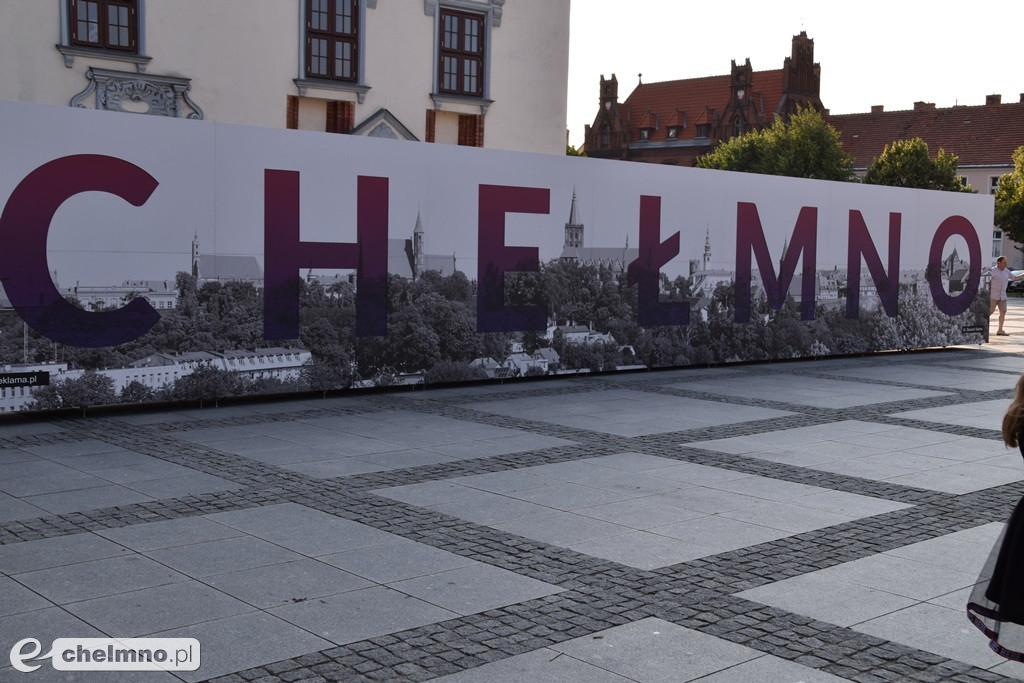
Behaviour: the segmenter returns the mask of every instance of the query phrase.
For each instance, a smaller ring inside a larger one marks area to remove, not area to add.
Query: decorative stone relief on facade
[[[418,138],[387,109],[382,108],[367,118],[348,133],[352,135],[403,140],[418,140]]]
[[[204,115],[198,105],[189,97],[190,79],[90,68],[86,74],[89,84],[84,90],[73,97],[69,106],[86,108],[85,100],[90,94],[95,93],[95,109],[194,119],[202,119]]]
[[[398,139],[398,136],[392,128],[386,123],[382,122],[374,128],[368,135],[368,137],[394,139]]]

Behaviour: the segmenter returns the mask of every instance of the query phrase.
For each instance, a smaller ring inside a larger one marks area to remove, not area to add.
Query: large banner
[[[992,197],[541,155],[0,102],[0,410],[9,411],[419,383],[818,356],[982,342],[987,339],[987,287],[993,207]]]

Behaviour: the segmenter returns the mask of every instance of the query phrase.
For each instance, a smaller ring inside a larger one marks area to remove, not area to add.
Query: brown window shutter
[[[431,143],[435,142],[436,138],[436,110],[432,109],[426,109],[426,122],[425,141]]]
[[[328,103],[327,108],[327,118],[325,130],[330,133],[346,133],[350,132],[354,124],[354,106],[352,102],[340,101],[333,101]]]
[[[327,103],[326,120],[325,131],[329,133],[335,133],[339,132],[339,111],[338,102],[332,101]]]
[[[354,103],[350,102],[343,102],[341,108],[342,110],[340,118],[341,122],[341,128],[338,132],[349,133],[354,127]]]
[[[475,138],[475,118],[471,115],[460,115],[458,125],[458,139],[457,144],[460,146],[474,146]]]
[[[483,116],[475,115],[459,115],[459,121],[458,144],[464,146],[483,147]]]
[[[290,95],[287,98],[286,128],[290,129],[298,129],[298,119],[299,97]]]

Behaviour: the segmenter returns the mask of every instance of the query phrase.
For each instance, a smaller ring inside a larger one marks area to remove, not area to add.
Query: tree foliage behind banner
[[[770,127],[740,135],[721,144],[711,152],[698,158],[697,163],[698,168],[736,171],[792,177],[842,181],[849,180],[853,174],[853,157],[842,148],[839,132],[827,122],[819,112],[809,107],[800,109],[788,118],[777,117]]]
[[[931,157],[927,144],[920,137],[907,140],[897,140],[886,146],[880,156],[874,159],[867,169],[864,180],[868,184],[898,187],[959,192],[974,192],[972,188],[961,181],[958,174],[958,157],[940,148],[935,157]]]
[[[1020,147],[1013,153],[1014,169],[1011,173],[1005,174],[1000,178],[995,198],[995,214],[994,219],[995,225],[1006,231],[1011,239],[1018,243],[1024,243],[1024,147]]]

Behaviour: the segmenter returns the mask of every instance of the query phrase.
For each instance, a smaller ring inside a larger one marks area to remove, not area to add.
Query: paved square
[[[559,396],[546,399],[527,398],[470,404],[474,410],[629,437],[649,435],[785,416],[786,412],[767,408],[735,407],[726,413],[718,403],[670,396],[652,396],[629,390],[591,391],[582,396]]]
[[[565,682],[580,681],[666,683],[680,683],[697,680],[716,683],[760,681],[803,681],[809,683],[837,683],[844,679],[657,619],[649,618],[627,625],[609,629],[593,636],[574,639],[547,649],[517,656],[481,667],[476,671],[450,675],[437,680],[447,683],[468,683],[472,681],[487,681],[497,683],[516,683],[527,680]]]
[[[626,453],[570,463],[537,466],[491,474],[475,475],[433,483],[424,497],[421,484],[380,490],[375,493],[418,505],[437,499],[442,501],[425,507],[499,530],[642,569],[654,569],[902,508],[902,504],[669,459],[632,453]]]
[[[0,420],[0,653],[29,636],[47,648],[55,637],[125,636],[198,638],[204,657],[200,671],[162,677],[83,672],[70,679],[49,668],[22,676],[0,656],[0,680],[278,682],[305,681],[700,681],[705,682],[882,680],[987,681],[1024,678],[1024,666],[1000,659],[964,615],[964,601],[1005,520],[1024,491],[1024,462],[998,440],[999,423],[1024,363],[1024,351],[1001,337],[989,345],[928,352],[619,374],[235,404],[214,408]],[[1024,322],[1024,300],[1011,312]]]
[[[848,421],[831,424],[783,430],[756,435],[689,443],[687,446],[749,457],[873,480],[890,482],[912,487],[961,494],[1024,480],[1024,467],[1020,467],[1020,457],[1006,449],[1001,442],[922,429]]]
[[[1014,375],[1001,372],[988,372],[910,364],[904,364],[898,367],[851,367],[830,371],[836,374],[854,379],[898,382],[933,387],[944,390],[954,389],[961,390],[986,391],[997,389],[1011,390],[1018,380]]]
[[[887,387],[882,391],[871,383],[804,377],[797,375],[773,374],[745,379],[741,382],[727,379],[706,379],[669,385],[682,389],[741,398],[753,398],[794,404],[836,409],[944,395],[948,392],[898,387]]]
[[[982,668],[989,668],[1006,661],[988,649],[984,638],[977,637],[977,629],[967,620],[964,609],[969,594],[1002,525],[991,524],[951,534],[742,592],[739,596],[833,623],[888,640],[969,663]]]
[[[893,417],[898,417],[942,424],[947,424],[971,427],[982,429],[998,429],[1006,409],[1006,400],[994,400],[893,413]]]

